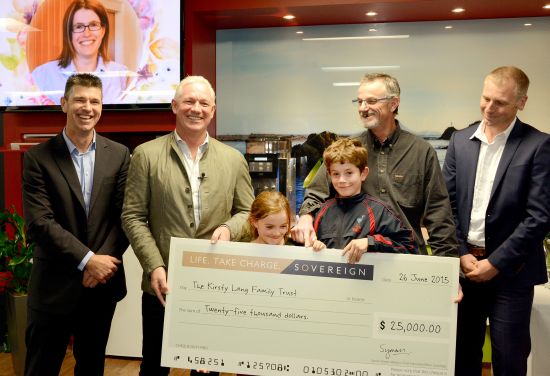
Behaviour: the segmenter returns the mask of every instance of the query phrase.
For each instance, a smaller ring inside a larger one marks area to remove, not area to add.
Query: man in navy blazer
[[[26,338],[27,351],[25,375],[58,375],[71,337],[74,336],[73,353],[76,360],[74,375],[103,375],[105,350],[116,305],[127,293],[121,258],[129,243],[122,230],[120,217],[130,156],[128,148],[96,134],[95,127],[102,113],[102,87],[100,78],[89,74],[78,74],[69,77],[61,103],[67,118],[63,131],[51,139],[28,150],[24,158],[23,185],[24,210],[28,225],[28,234],[35,245],[29,290]]]
[[[516,116],[518,111],[523,109],[527,100],[528,78],[519,68],[507,66],[495,69],[485,79],[480,102],[482,121],[454,133],[450,141],[443,170],[457,227],[460,261],[464,276],[461,280],[464,296],[458,307],[457,342],[455,376],[473,376],[481,374],[482,351],[487,319],[490,325],[493,370],[495,375],[525,375],[527,370],[527,358],[531,350],[529,327],[535,285],[547,282],[543,239],[550,230],[550,136],[520,121]]]

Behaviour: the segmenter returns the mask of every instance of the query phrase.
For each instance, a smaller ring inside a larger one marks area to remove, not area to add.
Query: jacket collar
[[[338,194],[335,198],[338,206],[346,210],[350,208],[363,201],[366,195],[367,194],[362,192],[354,196],[348,197],[338,197]]]
[[[368,130],[364,133],[366,133],[366,139],[368,144],[373,146],[374,147],[379,148],[383,146],[387,146],[392,145],[396,143],[401,133],[401,129],[399,121],[395,119],[396,127],[393,133],[382,143],[375,137],[371,130]]]
[[[521,142],[523,134],[525,128],[523,123],[518,119],[515,120],[514,126],[508,138],[505,146],[499,163],[497,169],[491,193],[491,198],[499,185],[507,169],[510,164],[517,149]]]

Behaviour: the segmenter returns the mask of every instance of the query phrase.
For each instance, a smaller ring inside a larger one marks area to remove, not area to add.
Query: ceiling
[[[419,21],[452,20],[497,18],[532,17],[550,16],[550,9],[543,9],[543,5],[550,4],[550,0],[391,0],[379,1],[335,0],[331,1],[321,0],[216,0],[200,1],[186,0],[193,3],[193,13],[215,29],[263,27],[340,24]],[[283,20],[282,15],[291,14],[297,17],[292,20]],[[459,6],[466,10],[461,13],[452,13],[451,10]],[[375,17],[369,17],[364,14],[370,10],[378,13]]]

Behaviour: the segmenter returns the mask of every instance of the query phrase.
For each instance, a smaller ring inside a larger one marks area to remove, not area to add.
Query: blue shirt
[[[80,153],[79,151],[66,134],[65,128],[62,133],[70,153],[81,187],[82,194],[84,199],[86,214],[89,215],[91,196],[93,185],[93,177],[95,162],[96,140],[95,130],[92,142],[85,153]],[[79,270],[83,270],[88,261],[94,254],[92,251],[88,251],[87,255],[82,260],[78,267]]]

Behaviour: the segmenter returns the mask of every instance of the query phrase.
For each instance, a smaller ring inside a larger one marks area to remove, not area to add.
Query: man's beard
[[[376,117],[372,116],[371,115],[372,119],[367,120],[367,118],[361,115],[361,119],[363,124],[363,127],[366,129],[372,129],[376,128],[380,125],[380,121]]]

